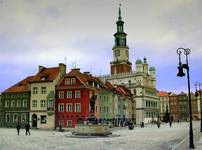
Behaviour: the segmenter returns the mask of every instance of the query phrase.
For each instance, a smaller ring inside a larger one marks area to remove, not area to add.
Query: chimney
[[[87,72],[83,72],[85,73],[83,74],[90,75],[90,72],[86,71]]]
[[[66,73],[66,65],[62,63],[59,63],[59,67],[60,77],[64,76]]]
[[[80,73],[80,68],[74,68],[72,69],[71,70],[79,71]]]
[[[45,70],[45,67],[40,65],[39,66],[39,72],[41,72],[44,68]]]

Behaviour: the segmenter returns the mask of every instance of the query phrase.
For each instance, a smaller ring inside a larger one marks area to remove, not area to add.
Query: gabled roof
[[[159,91],[158,96],[163,97],[171,95],[169,94],[171,93],[169,93],[165,91]]]
[[[126,96],[132,96],[132,94],[130,90],[124,86],[122,85],[117,85],[116,90],[120,92],[122,94]]]
[[[99,86],[100,86],[105,89],[106,88],[107,88],[105,84],[98,78],[91,76],[93,75],[82,73],[78,70],[80,69],[73,69],[68,73],[67,73],[61,81],[66,77],[76,77],[84,86],[88,86],[88,82],[90,81],[94,81],[92,82],[99,84]],[[96,88],[98,87],[93,87]]]
[[[72,69],[71,71],[66,74],[62,80],[66,77],[77,77],[77,78],[83,85],[87,86],[87,82],[91,77],[86,75],[82,73],[78,70],[76,69]]]
[[[55,80],[57,76],[59,73],[59,67],[45,68],[45,67],[40,71],[32,78],[30,82],[49,82]]]
[[[34,76],[30,76],[26,78],[14,85],[4,91],[3,93],[15,93],[24,92],[28,92],[29,91],[28,87],[28,83],[31,81]]]
[[[182,91],[177,95],[180,96],[186,96],[188,94]]]
[[[172,93],[168,96],[177,96],[177,94],[176,93]]]
[[[44,68],[40,70],[37,74],[33,76],[29,76],[16,84],[12,86],[3,92],[4,93],[12,93],[27,92],[29,91],[28,87],[28,83],[39,82],[47,82],[55,80],[55,79],[59,73],[59,67],[48,68],[42,67]]]
[[[108,89],[113,92],[117,91],[116,90],[116,89],[110,82],[106,81],[105,84]]]

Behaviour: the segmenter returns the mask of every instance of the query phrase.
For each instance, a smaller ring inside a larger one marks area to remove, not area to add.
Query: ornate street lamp
[[[201,83],[197,82],[195,83],[195,87],[196,91],[195,92],[196,100],[199,95],[200,108],[201,112],[200,111],[201,115],[200,113],[201,126],[200,124],[201,128],[200,126],[200,132],[202,132],[202,107],[201,102],[202,104],[201,98],[201,94],[202,94],[200,86],[202,85]],[[197,84],[199,86],[199,90],[197,92]]]
[[[177,49],[177,53],[179,56],[179,63],[177,76],[181,77],[185,76],[185,72],[184,74],[183,69],[186,69],[187,71],[188,88],[188,94],[189,108],[190,122],[189,137],[189,147],[190,149],[194,149],[193,133],[192,118],[192,110],[191,103],[190,88],[190,79],[189,72],[188,57],[189,53],[190,55],[191,50],[187,48],[188,49],[183,48],[179,48]],[[184,53],[184,54],[186,57],[186,64],[182,64],[181,61],[181,55],[183,51]]]

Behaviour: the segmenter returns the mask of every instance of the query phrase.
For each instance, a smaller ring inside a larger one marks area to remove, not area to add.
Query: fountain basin
[[[108,125],[102,125],[86,124],[79,124],[75,126],[75,130],[71,133],[74,135],[85,136],[107,136],[113,133],[110,132],[110,129]]]

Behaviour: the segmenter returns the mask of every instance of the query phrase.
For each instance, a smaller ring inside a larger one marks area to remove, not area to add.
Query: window
[[[8,108],[9,106],[9,101],[7,101],[9,100],[5,101],[5,107]]]
[[[129,55],[128,51],[124,51],[126,52],[126,57],[129,57]]]
[[[11,103],[11,107],[15,107],[15,100],[12,100]]]
[[[6,114],[6,121],[7,123],[10,122],[10,114]]]
[[[75,98],[80,98],[81,97],[80,92],[78,89],[76,92],[75,90]]]
[[[37,100],[32,100],[32,107],[37,107]]]
[[[148,112],[146,112],[146,117],[149,117]]]
[[[76,79],[75,78],[71,78],[71,83],[72,85],[76,84]]]
[[[123,46],[126,44],[123,42],[125,42],[124,39],[120,39],[120,45]],[[121,28],[120,27],[120,29],[121,29]]]
[[[53,102],[52,98],[51,100],[50,98],[48,101],[48,108],[53,108],[54,107]]]
[[[38,88],[37,87],[33,87],[33,94],[37,94],[38,92]]]
[[[27,122],[27,118],[25,113],[22,113],[21,116],[21,122],[23,123]]]
[[[41,115],[41,124],[46,124],[46,119],[47,121],[46,116],[46,115]]]
[[[47,78],[48,77],[44,76],[42,77],[41,78],[42,82],[43,81],[47,80]]]
[[[64,112],[64,104],[58,104],[58,112]]]
[[[59,91],[59,97],[60,99],[64,99],[64,91]]]
[[[41,100],[41,105],[39,106],[43,107],[46,107],[46,100]]]
[[[65,111],[69,112],[72,112],[72,105],[73,104],[69,103],[67,105],[67,110]]]
[[[119,50],[115,50],[115,57],[121,56],[120,55],[120,50],[118,49]]]
[[[14,113],[16,114],[13,114],[13,123],[18,122],[18,114]]]
[[[70,78],[66,78],[65,81],[65,85],[70,85]]]
[[[41,87],[41,94],[46,94],[46,87]]]
[[[21,107],[21,101],[19,100],[17,100],[17,107]]]
[[[81,112],[81,110],[80,103],[76,103],[75,106],[75,112]]]
[[[23,100],[22,107],[27,107],[27,100]]]
[[[64,127],[64,120],[59,120],[59,126]]]
[[[72,120],[67,120],[67,127],[72,127]]]
[[[72,91],[67,91],[67,98],[72,98]]]

